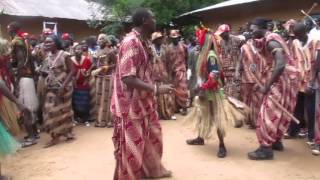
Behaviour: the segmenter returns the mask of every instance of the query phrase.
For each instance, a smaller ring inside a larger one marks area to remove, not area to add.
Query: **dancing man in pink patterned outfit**
[[[111,106],[111,111],[114,117],[114,133],[113,138],[115,149],[116,167],[114,177],[115,180],[138,180],[142,178],[154,178],[171,177],[171,172],[166,170],[162,165],[161,160],[163,149],[161,128],[157,111],[157,104],[155,95],[159,94],[172,93],[174,92],[172,85],[163,85],[157,86],[152,79],[152,56],[151,43],[149,40],[151,35],[155,29],[155,21],[152,12],[144,9],[139,9],[134,14],[132,18],[135,27],[123,40],[120,47],[115,76],[114,87]]]
[[[254,45],[260,57],[264,57],[266,63],[263,68],[265,76],[265,80],[257,79],[256,80],[263,84],[258,90],[263,94],[264,94],[260,111],[258,116],[256,128],[257,136],[260,146],[256,151],[248,153],[249,159],[256,160],[268,160],[273,159],[273,150],[283,151],[283,145],[281,141],[283,135],[287,130],[291,120],[291,118],[274,103],[271,99],[272,98],[285,108],[288,112],[292,113],[296,103],[296,97],[298,89],[297,87],[299,73],[296,66],[294,66],[293,59],[285,42],[278,34],[272,33],[267,31],[267,23],[268,21],[262,18],[256,18],[252,23],[250,27],[253,34]]]

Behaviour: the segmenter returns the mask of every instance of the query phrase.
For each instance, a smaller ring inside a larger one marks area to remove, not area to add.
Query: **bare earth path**
[[[274,161],[255,162],[247,160],[247,152],[257,148],[256,140],[254,131],[248,130],[245,126],[241,129],[230,129],[227,135],[226,143],[228,150],[228,156],[225,160],[216,158],[217,145],[216,138],[209,142],[204,146],[199,147],[187,146],[184,141],[188,138],[193,137],[193,133],[189,128],[182,125],[181,117],[176,121],[162,121],[164,137],[164,154],[163,161],[167,168],[173,171],[173,180],[283,180],[320,180],[320,157],[312,156],[307,146],[303,140],[285,140],[285,151],[276,153]],[[9,158],[4,164],[4,173],[13,176],[13,180],[112,180],[113,173],[115,162],[113,156],[113,145],[111,139],[112,133],[112,129],[98,129],[91,127],[76,127],[77,140],[70,143],[63,143],[55,147],[47,149],[43,149],[44,144],[47,137],[42,134],[42,140],[37,146],[21,151],[13,157]]]

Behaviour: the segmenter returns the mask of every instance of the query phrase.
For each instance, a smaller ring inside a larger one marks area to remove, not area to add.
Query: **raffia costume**
[[[0,99],[0,115],[3,121],[4,126],[13,134],[15,135],[19,133],[20,132],[20,128],[17,119],[18,119],[17,114],[17,109],[16,105],[3,95]],[[6,41],[0,38],[0,49],[0,78],[13,93],[14,86],[13,81],[13,77],[10,71],[9,72],[8,64],[10,60],[9,49],[9,43]]]
[[[198,86],[200,90],[199,94],[195,98],[194,103],[194,107],[186,118],[187,122],[191,122],[195,127],[195,128],[198,133],[199,137],[206,139],[210,138],[213,132],[214,134],[213,128],[218,129],[225,137],[225,129],[228,124],[232,123],[237,126],[248,117],[250,110],[245,104],[233,98],[228,97],[224,95],[223,84],[224,79],[224,75],[222,69],[222,63],[219,59],[214,50],[210,50],[212,45],[214,41],[212,35],[208,33],[206,36],[206,40],[204,45],[201,50],[197,64]],[[212,103],[212,106],[208,105]]]
[[[7,98],[3,96],[0,101],[1,101],[0,106],[0,115],[2,118],[4,124],[12,134],[16,135],[20,132],[20,128],[18,122],[17,109],[16,105]],[[13,78],[10,73],[7,67],[7,63],[9,63],[9,56],[1,56],[1,53],[0,56],[0,79],[5,82],[8,88],[13,92]]]

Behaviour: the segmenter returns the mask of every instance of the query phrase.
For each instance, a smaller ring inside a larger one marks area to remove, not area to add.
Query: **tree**
[[[224,1],[225,0],[94,0],[97,1],[103,1],[104,6],[112,10],[112,13],[116,19],[118,19],[120,22],[125,20],[132,12],[135,9],[139,7],[145,7],[151,9],[155,14],[156,19],[158,24],[167,24],[174,18],[183,13],[211,5]],[[104,28],[108,31],[108,28]],[[110,19],[105,19],[108,21]]]
[[[144,7],[149,8],[155,13],[158,24],[162,24],[167,23],[175,17],[182,13],[200,8],[210,5],[218,3],[224,1],[222,0],[167,0],[103,0],[103,4],[107,7],[111,7],[114,15],[121,19],[131,14],[133,10],[139,7]]]
[[[155,14],[157,19],[158,24],[165,24],[169,22],[174,18],[183,13],[197,9],[211,5],[215,4],[224,0],[174,0],[176,1],[168,0],[146,0],[144,3],[145,7],[149,7]]]

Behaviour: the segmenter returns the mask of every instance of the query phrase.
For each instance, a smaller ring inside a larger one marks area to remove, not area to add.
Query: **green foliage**
[[[106,7],[112,8],[112,13],[121,19],[131,14],[133,10],[139,7],[144,7],[149,8],[155,13],[158,24],[163,24],[167,23],[175,17],[185,12],[186,12],[211,5],[224,1],[222,0],[103,0]]]
[[[139,7],[143,4],[144,0],[104,0],[104,4],[106,7],[111,9],[112,15],[113,15],[118,19],[123,20],[130,14],[132,9],[135,9]]]
[[[108,34],[112,35],[116,35],[119,34],[120,30],[121,32],[122,26],[121,22],[117,21],[115,22],[113,22],[105,26],[101,29],[102,32]]]
[[[112,14],[118,21],[122,21],[126,18],[131,14],[133,10],[139,7],[143,7],[148,8],[154,12],[157,23],[162,25],[167,24],[174,18],[183,13],[211,5],[224,1],[225,0],[102,0],[104,5],[111,10]],[[114,23],[117,25],[112,26],[111,24],[112,28],[104,28],[105,31],[110,32],[108,29],[113,29],[114,27],[118,27],[118,23]],[[194,27],[187,27],[185,28],[188,33],[192,31]],[[106,18],[107,21],[111,21],[110,20]]]
[[[170,0],[146,0],[144,4],[146,8],[147,7],[150,7],[153,12],[155,13],[157,21],[160,24],[165,24],[169,22],[174,18],[179,15],[186,12],[194,10],[200,8],[215,4],[224,0],[174,0],[176,1]]]

